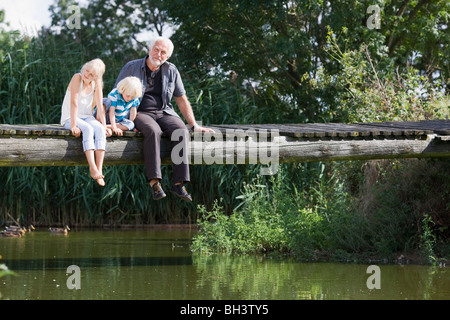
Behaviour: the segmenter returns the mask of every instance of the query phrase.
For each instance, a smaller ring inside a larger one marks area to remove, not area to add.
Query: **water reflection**
[[[306,299],[359,299],[450,299],[450,274],[448,270],[430,266],[398,265],[380,265],[381,277],[381,290],[368,290],[366,282],[371,273],[367,273],[368,265],[329,263],[300,263],[287,259],[238,257],[202,256],[194,259],[199,275],[200,287],[211,286],[211,294],[214,299],[226,299],[223,288],[226,287],[230,292],[239,293],[239,299],[281,299],[285,300]]]
[[[46,232],[35,232],[18,239],[0,238],[0,253],[4,259],[0,261],[17,273],[17,277],[8,276],[0,279],[0,292],[5,299],[169,299],[184,300],[236,299],[283,300],[312,299],[450,299],[450,275],[447,267],[381,265],[381,290],[371,290],[367,288],[367,265],[323,263],[299,263],[295,260],[244,256],[236,257],[216,255],[212,256],[193,255],[188,248],[194,232],[187,231],[135,230],[129,231],[72,231],[68,236],[52,235]],[[68,278],[67,269],[70,265],[78,265],[81,271],[81,290],[69,290],[66,284]]]

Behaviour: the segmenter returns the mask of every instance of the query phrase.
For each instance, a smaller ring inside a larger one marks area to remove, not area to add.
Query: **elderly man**
[[[135,128],[144,134],[144,157],[147,177],[153,194],[153,199],[158,200],[166,196],[160,182],[162,178],[161,174],[160,141],[163,134],[169,137],[176,131],[176,135],[181,139],[177,141],[172,141],[172,148],[179,143],[184,143],[182,150],[187,150],[189,134],[184,122],[175,111],[171,103],[172,96],[192,131],[214,132],[212,129],[202,127],[197,124],[180,75],[175,65],[167,61],[172,54],[174,46],[170,39],[159,36],[150,43],[148,55],[144,58],[128,62],[120,72],[115,85],[124,78],[130,76],[138,77],[143,85],[143,95],[140,99],[140,103],[135,120]],[[189,166],[187,161],[173,163],[173,184],[171,192],[182,199],[192,202],[192,197],[186,190],[183,184],[190,181]],[[182,156],[187,160],[187,155]]]

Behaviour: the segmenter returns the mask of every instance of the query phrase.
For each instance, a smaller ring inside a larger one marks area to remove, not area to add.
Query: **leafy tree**
[[[341,19],[333,13],[325,13],[331,9],[318,1],[306,2],[261,0],[257,1],[211,1],[201,0],[183,2],[183,8],[176,1],[169,4],[169,14],[180,27],[172,38],[185,49],[181,52],[180,61],[184,62],[187,68],[193,66],[202,73],[212,71],[226,75],[231,74],[234,81],[247,88],[247,93],[256,97],[258,105],[272,105],[274,120],[283,121],[288,117],[306,121],[316,120],[320,115],[320,105],[310,87],[302,83],[303,74],[313,74],[320,64],[324,62],[322,48],[325,40],[326,26],[323,17],[330,19]]]
[[[82,46],[86,57],[100,56],[107,60],[111,76],[116,75],[125,62],[141,56],[147,45],[142,40],[142,33],[162,34],[170,30],[174,32],[172,38],[177,48],[173,58],[182,71],[189,72],[189,77],[204,79],[209,76],[227,82],[231,81],[248,99],[253,100],[263,114],[270,114],[265,121],[275,122],[334,121],[331,115],[339,111],[339,106],[335,104],[336,87],[318,88],[310,82],[323,70],[332,77],[342,71],[342,67],[336,59],[331,58],[325,50],[329,28],[337,33],[344,31],[344,36],[337,38],[344,50],[358,50],[365,42],[375,63],[386,61],[385,52],[398,67],[405,69],[412,66],[428,77],[431,83],[444,82],[449,76],[448,50],[449,35],[447,31],[448,19],[448,5],[445,0],[359,1],[355,0],[321,1],[285,0],[281,1],[265,0],[250,1],[238,0],[225,0],[211,1],[205,0],[187,1],[137,0],[133,1],[117,0],[94,0],[81,9],[81,28],[68,30],[66,23],[69,6],[76,2],[68,0],[59,0],[51,8],[53,20],[51,29],[70,41],[75,41]],[[380,28],[370,27],[369,22],[374,13],[367,9],[372,5],[378,6],[380,18]]]
[[[58,0],[54,5],[50,6],[52,20],[51,29],[46,31],[70,43],[76,42],[83,50],[86,59],[99,57],[103,59],[108,69],[105,75],[105,84],[108,88],[113,85],[118,73],[126,62],[143,56],[147,50],[147,43],[142,38],[150,39],[152,34],[162,35],[170,26],[166,12],[162,8],[162,0],[140,0],[132,1],[118,0],[114,1],[108,0],[98,0],[90,1],[86,7],[76,5],[77,1],[65,0]],[[80,27],[68,26],[68,20],[75,13],[70,6],[77,6],[80,15],[79,19]]]
[[[98,41],[97,45],[102,44],[108,53],[112,54],[124,46],[131,48],[134,46],[141,49],[146,49],[146,44],[138,39],[139,34],[147,32],[152,32],[161,36],[170,26],[168,19],[167,12],[163,9],[163,2],[160,0],[139,0],[131,1],[119,0],[115,1],[107,0],[98,0],[90,1],[87,7],[79,6],[76,1],[70,0],[58,0],[55,5],[50,6],[50,10],[52,15],[52,26],[53,30],[63,30],[72,29],[75,39],[86,40],[86,39]],[[80,28],[75,28],[67,25],[67,20],[74,12],[71,7],[76,5],[80,10]]]
[[[386,38],[385,43],[388,49],[389,56],[395,59],[399,65],[410,65],[422,71],[431,81],[439,79],[445,84],[450,75],[449,59],[450,55],[450,50],[448,44],[450,41],[450,34],[448,31],[450,4],[447,0],[404,0],[402,1],[389,1],[384,7],[384,14],[383,18],[386,22],[386,26],[382,31]],[[450,88],[447,83],[446,90],[448,94],[450,92]]]
[[[171,1],[168,5],[168,14],[179,27],[173,37],[177,45],[183,47],[182,52],[178,53],[180,61],[188,68],[193,68],[201,74],[207,73],[229,77],[239,85],[247,89],[247,94],[254,96],[259,107],[274,111],[273,121],[330,121],[329,114],[334,112],[338,106],[326,103],[336,93],[335,88],[323,89],[329,94],[324,100],[324,92],[317,92],[305,78],[314,78],[322,66],[330,76],[340,71],[339,63],[328,56],[324,49],[326,43],[328,27],[336,31],[344,30],[346,34],[342,42],[345,50],[356,50],[364,43],[371,43],[370,50],[375,60],[387,50],[397,66],[405,68],[411,64],[430,77],[438,71],[442,79],[448,79],[448,33],[446,29],[448,21],[448,4],[444,1],[378,1],[381,24],[380,29],[369,28],[368,21],[372,14],[366,9],[377,2],[348,0],[336,1],[283,1],[261,0],[249,2],[241,0],[196,1]]]

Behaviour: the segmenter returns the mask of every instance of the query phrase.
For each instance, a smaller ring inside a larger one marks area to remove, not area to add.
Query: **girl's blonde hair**
[[[141,97],[142,95],[142,84],[140,80],[136,77],[131,76],[123,79],[117,84],[117,88],[118,92],[122,95],[124,94],[129,95],[135,97]]]
[[[97,58],[87,62],[83,65],[81,69],[81,73],[89,66],[91,67],[91,71],[94,75],[96,78],[95,83],[94,96],[95,97],[95,91],[98,89],[103,89],[103,75],[105,71],[106,68],[104,63],[101,59]],[[94,98],[92,104],[92,110],[94,110],[96,103],[95,98]]]
[[[81,74],[86,68],[86,67],[90,66],[93,74],[95,75],[98,80],[102,81],[102,78],[105,71],[105,65],[103,61],[101,59],[97,58],[87,62],[83,65],[81,69]]]

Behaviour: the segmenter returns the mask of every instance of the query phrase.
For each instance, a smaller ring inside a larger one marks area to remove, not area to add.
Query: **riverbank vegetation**
[[[398,260],[401,255],[404,261],[434,263],[450,255],[448,239],[448,208],[450,162],[443,160],[380,160],[378,161],[297,164],[289,167],[283,166],[276,176],[265,179],[260,176],[244,186],[240,198],[242,202],[232,215],[226,215],[220,201],[216,201],[212,210],[201,207],[203,218],[200,222],[201,231],[194,238],[193,251],[208,253],[222,252],[244,254],[281,252],[308,260],[331,260],[352,261],[356,259],[377,259]],[[352,179],[357,190],[351,190],[349,183]],[[355,172],[360,177],[351,177]]]
[[[56,1],[52,8],[52,27],[41,29],[35,38],[8,29],[0,13],[0,124],[58,123],[61,103],[71,76],[87,60],[100,56],[106,64],[104,95],[111,89],[120,70],[127,61],[146,55],[145,32],[168,33],[176,45],[172,60],[180,70],[197,119],[204,124],[341,122],[445,119],[449,114],[449,61],[448,4],[444,1],[407,1],[399,8],[394,1],[385,1],[380,10],[381,28],[374,28],[368,24],[372,16],[365,1],[261,1],[257,4],[243,1],[184,1],[182,6],[176,1],[129,2],[97,0],[80,9],[80,28],[67,28],[70,1]],[[87,226],[170,223],[199,224],[201,228],[193,241],[193,250],[197,252],[269,253],[278,252],[295,255],[305,259],[350,259],[356,255],[392,257],[420,252],[420,261],[435,262],[450,255],[450,163],[446,158],[425,160],[414,159],[283,164],[275,176],[259,176],[259,166],[227,165],[191,166],[191,182],[188,187],[194,198],[194,203],[185,203],[172,198],[159,202],[152,201],[142,166],[123,166],[105,167],[107,186],[100,189],[90,177],[86,167],[48,167],[0,168],[0,224],[15,221],[25,224]],[[163,186],[170,186],[171,167],[165,165]]]

